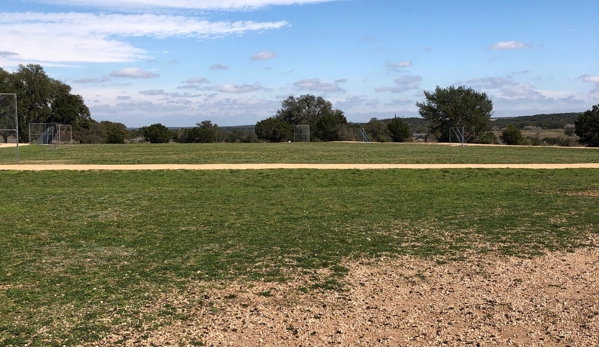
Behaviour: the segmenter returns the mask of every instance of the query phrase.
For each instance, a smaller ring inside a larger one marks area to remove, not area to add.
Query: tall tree
[[[493,111],[493,104],[486,94],[477,92],[471,88],[461,86],[457,87],[451,86],[447,88],[441,88],[437,86],[434,92],[424,92],[425,97],[425,101],[421,103],[416,103],[420,114],[429,124],[429,131],[441,142],[449,142],[449,129],[452,127],[464,127],[464,136],[467,142],[472,142],[476,140],[487,131],[488,123]]]
[[[291,140],[293,135],[290,124],[279,118],[275,117],[271,117],[258,122],[255,127],[255,132],[258,138],[264,140],[272,142],[278,142]]]
[[[581,144],[585,144],[592,147],[599,147],[599,104],[592,106],[592,109],[588,110],[578,117],[578,118],[575,122],[575,131],[576,135],[580,137],[579,141]]]
[[[389,134],[393,142],[405,142],[410,140],[412,136],[410,128],[408,124],[403,120],[399,118],[398,119],[396,115],[387,125]]]
[[[309,95],[303,95],[296,99],[294,96],[290,96],[282,102],[281,108],[276,112],[276,117],[292,125],[301,124],[315,124],[321,116],[333,113],[333,108],[331,103],[323,98],[307,94]]]
[[[342,111],[338,110],[331,111],[333,112],[323,114],[316,122],[314,125],[313,133],[315,138],[324,141],[338,141],[341,139],[340,132],[340,127],[345,124],[347,124],[347,120]]]
[[[145,139],[151,143],[168,143],[173,137],[173,133],[165,126],[160,123],[156,123],[151,125],[147,127],[143,127],[139,130],[141,130]]]

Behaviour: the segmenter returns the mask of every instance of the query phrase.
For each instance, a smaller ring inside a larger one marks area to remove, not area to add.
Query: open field
[[[26,146],[21,148],[21,163],[26,164],[166,164],[306,164],[396,164],[498,164],[513,163],[517,164],[546,163],[599,163],[599,149],[593,148],[484,146],[470,146],[465,148],[453,146],[417,144],[413,143],[402,144],[384,143],[282,143],[278,144],[161,144],[113,145],[74,145],[55,150],[42,146]],[[15,164],[15,148],[0,148],[0,164]]]
[[[592,346],[598,344],[599,292],[597,283],[599,235],[599,169],[530,170],[480,169],[444,170],[304,170],[136,171],[1,171],[0,185],[4,197],[0,210],[0,346],[125,345],[315,345],[433,345],[465,343]],[[353,151],[356,158],[382,160],[382,152],[399,146],[361,147],[313,144],[319,151],[343,152],[348,163]],[[40,150],[31,145],[37,162],[65,162],[69,151]],[[274,154],[283,163],[296,156],[307,160],[309,151],[301,148],[297,154],[278,149]],[[596,151],[563,149],[590,162]],[[214,159],[227,148],[217,146],[197,156]],[[475,148],[450,148],[459,160],[469,159],[462,153]],[[432,161],[430,157],[402,159]],[[130,164],[130,153],[120,159]],[[244,151],[261,151],[241,145]],[[160,159],[166,155],[152,148]]]

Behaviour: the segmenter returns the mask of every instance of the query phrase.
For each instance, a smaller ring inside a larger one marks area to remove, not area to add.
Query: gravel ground
[[[115,332],[96,345],[112,345],[120,340],[125,345],[286,346],[599,346],[599,236],[590,240],[592,246],[569,253],[559,252],[529,259],[480,255],[471,255],[466,261],[444,263],[442,259],[428,260],[412,257],[387,258],[366,262],[350,262],[344,265],[350,269],[348,275],[342,279],[345,289],[338,291],[301,290],[311,285],[310,276],[295,276],[287,283],[242,282],[194,283],[187,290],[166,295],[156,302],[155,308],[168,304],[176,308],[178,314],[187,315],[189,319],[148,331],[115,328]]]

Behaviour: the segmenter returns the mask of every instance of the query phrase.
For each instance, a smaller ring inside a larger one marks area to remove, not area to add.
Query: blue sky
[[[169,126],[191,126],[203,120],[210,120],[222,126],[252,124],[275,114],[284,98],[309,94],[323,96],[344,112],[349,121],[366,122],[371,118],[418,117],[416,103],[424,100],[423,91],[431,91],[437,86],[464,85],[486,93],[494,101],[494,116],[501,117],[588,110],[599,101],[599,3],[595,0],[461,1],[439,0],[400,1],[382,0],[10,0],[2,0],[0,7],[0,67],[13,72],[20,64],[36,63],[42,65],[49,76],[70,84],[74,92],[83,96],[95,119],[121,122],[131,127],[160,123]]]

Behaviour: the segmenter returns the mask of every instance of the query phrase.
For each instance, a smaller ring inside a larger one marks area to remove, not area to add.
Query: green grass
[[[471,146],[466,148],[431,145],[413,144],[373,143],[369,144],[355,143],[281,143],[277,144],[154,144],[118,145],[76,145],[55,149],[49,149],[44,146],[21,146],[21,162],[25,164],[52,163],[77,164],[196,164],[230,163],[501,163],[580,163],[599,162],[599,150],[589,149],[554,147],[483,147]],[[0,164],[15,164],[15,148],[5,148],[0,150]]]
[[[288,270],[311,274],[316,269],[330,268],[331,276],[313,278],[314,285],[308,290],[335,290],[348,270],[342,264],[347,259],[400,255],[441,258],[446,261],[461,259],[465,252],[534,256],[550,250],[568,250],[584,246],[589,233],[598,233],[599,198],[579,192],[599,191],[599,170],[353,170],[345,171],[287,170],[229,171],[212,172],[181,171],[97,172],[1,172],[0,183],[3,199],[0,205],[0,346],[19,345],[49,346],[76,345],[100,339],[114,326],[124,324],[141,331],[150,330],[165,318],[184,321],[189,318],[168,304],[148,312],[145,305],[155,305],[159,294],[183,289],[193,281],[252,280],[285,281]]]

